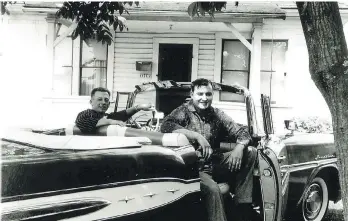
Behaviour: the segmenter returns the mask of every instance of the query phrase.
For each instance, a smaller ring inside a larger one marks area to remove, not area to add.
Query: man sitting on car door
[[[173,132],[185,134],[189,140],[201,150],[204,160],[204,167],[200,168],[201,187],[204,203],[209,221],[223,221],[227,220],[223,202],[223,198],[216,180],[224,173],[223,177],[227,178],[234,177],[232,182],[235,187],[235,201],[237,204],[237,211],[244,217],[239,217],[239,220],[250,220],[253,213],[252,206],[253,170],[256,159],[257,153],[255,148],[248,148],[248,143],[252,140],[247,128],[236,123],[231,118],[222,111],[211,106],[213,98],[213,91],[212,84],[209,80],[200,78],[192,82],[191,87],[191,101],[178,107],[174,110],[165,118],[161,127],[161,132],[168,133]],[[236,141],[236,146],[228,152],[222,153],[217,153],[216,149],[220,148],[220,144],[225,138]],[[246,218],[245,215],[251,215]]]
[[[108,114],[106,112],[110,105],[110,91],[105,88],[99,87],[95,88],[91,91],[91,96],[90,103],[92,108],[83,111],[79,113],[75,121],[76,126],[78,127],[83,134],[95,134],[98,127],[109,125],[116,125],[125,126],[124,121],[128,120],[130,117],[141,110],[147,111],[153,106],[150,104],[141,104],[121,111]]]

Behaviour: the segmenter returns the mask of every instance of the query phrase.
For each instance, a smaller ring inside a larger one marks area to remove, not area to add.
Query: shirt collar
[[[196,110],[193,104],[193,102],[191,99],[188,104],[188,110],[191,112],[196,112]]]
[[[108,114],[105,112],[99,112],[95,110],[91,109],[90,110],[94,113],[99,115],[103,115],[103,116]]]
[[[188,103],[188,110],[191,112],[197,112],[195,106],[194,108],[193,102],[191,99]],[[214,112],[214,108],[210,106],[207,112],[208,117],[209,116],[213,114]]]

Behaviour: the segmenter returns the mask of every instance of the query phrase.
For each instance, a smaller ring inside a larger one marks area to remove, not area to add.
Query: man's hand
[[[228,168],[231,172],[240,170],[243,156],[243,153],[244,145],[240,144],[237,144],[233,150],[232,150],[230,155],[228,159]]]
[[[213,152],[213,151],[209,143],[208,142],[202,135],[199,134],[197,135],[195,140],[196,140],[199,146],[198,150],[202,149],[202,154],[205,160],[209,160]]]
[[[150,103],[146,104],[140,104],[136,106],[136,108],[138,111],[143,110],[143,111],[147,111],[151,110],[152,107],[153,109],[153,105]]]
[[[183,129],[178,129],[171,132],[176,133],[181,133],[185,135],[191,142],[197,142],[199,147],[198,146],[198,151],[202,150],[202,156],[203,156],[205,160],[209,160],[213,152],[213,151],[208,141],[200,134],[194,131],[191,131],[187,129],[181,128]]]

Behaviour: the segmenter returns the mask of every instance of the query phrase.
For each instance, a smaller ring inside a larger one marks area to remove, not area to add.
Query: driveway
[[[342,201],[340,201],[335,204],[332,202],[329,203],[329,209],[326,215],[326,217],[321,221],[344,221],[343,212],[343,206]]]
[[[331,201],[329,203],[329,208],[326,215],[322,221],[344,221],[343,212],[343,206],[342,201],[340,201],[335,204]],[[283,221],[299,221],[297,220],[291,220],[283,219]]]

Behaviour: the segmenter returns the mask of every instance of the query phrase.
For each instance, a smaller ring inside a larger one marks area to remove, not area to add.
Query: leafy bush
[[[311,133],[332,133],[332,123],[330,119],[314,116],[310,117],[296,117],[292,119],[297,125],[296,131],[300,132]]]

